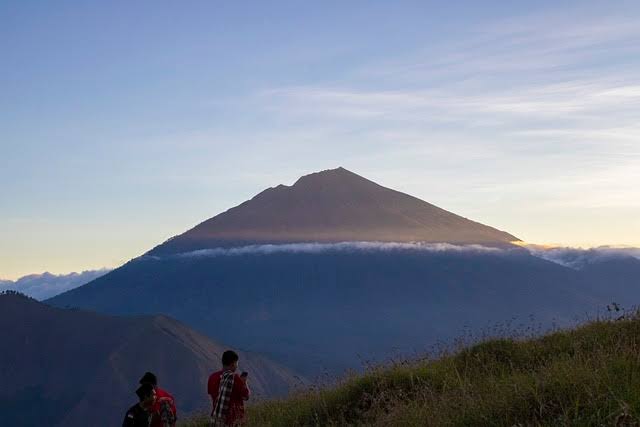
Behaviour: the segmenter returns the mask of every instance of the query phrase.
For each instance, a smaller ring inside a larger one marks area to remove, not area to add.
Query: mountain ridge
[[[228,347],[189,328],[182,323],[166,315],[140,315],[125,317],[112,316],[79,309],[66,309],[51,307],[32,298],[13,293],[0,295],[0,323],[6,325],[0,347],[0,374],[0,410],[3,414],[3,425],[42,425],[42,419],[47,419],[47,424],[57,426],[87,426],[87,419],[93,419],[91,426],[115,426],[121,422],[124,410],[137,400],[134,393],[139,377],[146,371],[153,371],[159,376],[161,386],[166,387],[176,398],[181,414],[203,410],[210,404],[206,392],[206,382],[209,374],[219,368],[221,355]],[[299,382],[289,370],[257,354],[238,351],[243,369],[252,372],[252,391],[263,397],[285,394],[293,386]],[[25,414],[25,410],[35,405],[41,408],[31,418]],[[95,411],[102,415],[96,421]]]

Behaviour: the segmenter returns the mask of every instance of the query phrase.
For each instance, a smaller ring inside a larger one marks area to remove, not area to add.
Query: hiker
[[[139,401],[126,412],[122,427],[149,427],[151,420],[151,411],[156,399],[156,393],[152,385],[148,384],[143,384],[135,392],[139,399]]]
[[[208,393],[211,397],[213,406],[210,427],[228,427],[241,425],[244,420],[244,401],[249,399],[250,392],[247,385],[247,374],[246,372],[241,375],[235,373],[238,367],[239,355],[233,351],[229,350],[223,353],[222,358],[223,369],[215,372],[209,377],[208,384]]]
[[[154,389],[157,397],[151,411],[152,418],[151,419],[150,427],[173,427],[176,425],[177,417],[177,410],[173,396],[161,388],[157,384],[157,378],[152,372],[146,372],[139,382],[141,384],[150,384]]]

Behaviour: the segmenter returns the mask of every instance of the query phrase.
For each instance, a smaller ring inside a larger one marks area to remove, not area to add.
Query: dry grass
[[[635,315],[615,321],[594,321],[575,330],[555,332],[540,338],[523,340],[512,338],[495,339],[472,346],[452,355],[445,355],[435,360],[398,364],[389,367],[373,369],[362,375],[347,379],[333,389],[311,390],[280,400],[263,402],[248,408],[247,426],[343,426],[347,425],[420,426],[640,426],[640,318]],[[207,425],[201,420],[194,420],[184,425],[199,426]]]

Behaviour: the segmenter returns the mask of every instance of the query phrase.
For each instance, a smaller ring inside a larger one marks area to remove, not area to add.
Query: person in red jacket
[[[220,427],[228,427],[241,425],[244,420],[244,402],[249,399],[250,392],[247,383],[247,374],[245,373],[241,376],[235,373],[238,367],[239,356],[234,351],[228,350],[223,353],[222,358],[223,369],[215,372],[209,377],[208,384],[208,393],[211,397],[212,401],[211,426]]]
[[[150,427],[175,427],[177,419],[177,410],[173,396],[166,391],[157,386],[157,378],[152,372],[146,372],[139,382],[141,384],[149,384],[155,389],[156,398],[155,402],[150,411],[152,413]]]

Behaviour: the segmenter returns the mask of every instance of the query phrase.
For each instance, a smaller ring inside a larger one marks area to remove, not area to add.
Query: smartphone
[[[245,371],[241,373],[241,377],[245,378],[248,377],[248,372]]]

